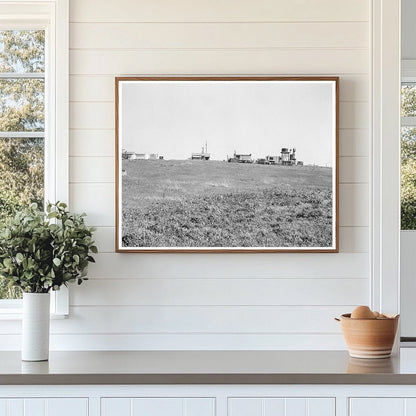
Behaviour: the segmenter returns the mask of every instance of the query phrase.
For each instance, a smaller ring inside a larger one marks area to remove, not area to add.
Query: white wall
[[[70,319],[52,322],[52,347],[59,349],[265,349],[344,348],[345,344],[333,317],[352,310],[355,305],[369,303],[369,168],[369,93],[370,31],[369,0],[260,0],[255,2],[248,0],[197,2],[186,0],[169,1],[91,0],[70,0],[70,202],[72,210],[88,212],[88,222],[98,227],[97,240],[100,251],[96,265],[90,268],[90,280],[70,293]],[[340,75],[340,254],[114,254],[114,76],[119,75],[136,75],[157,74]],[[18,336],[20,328],[5,324],[13,338]]]

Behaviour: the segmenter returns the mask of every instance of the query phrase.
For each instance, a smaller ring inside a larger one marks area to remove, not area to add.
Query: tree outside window
[[[22,207],[34,202],[42,207],[44,202],[44,164],[45,118],[45,30],[0,30],[0,221],[4,221]],[[0,299],[22,297],[19,289],[7,287],[0,278]]]

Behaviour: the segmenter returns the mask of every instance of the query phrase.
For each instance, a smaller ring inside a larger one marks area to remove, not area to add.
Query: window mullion
[[[45,73],[1,73],[0,71],[0,79],[45,79]]]
[[[0,138],[44,138],[45,136],[45,132],[43,131],[35,131],[37,132],[31,131],[27,131],[21,132],[23,131],[15,132],[1,132],[0,130]]]
[[[402,117],[401,120],[401,126],[404,127],[416,127],[416,117]]]

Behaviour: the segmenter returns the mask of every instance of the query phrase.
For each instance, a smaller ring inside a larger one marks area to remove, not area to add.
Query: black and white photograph
[[[117,77],[116,82],[116,217],[116,247],[118,252],[162,252],[166,251],[207,252],[338,252],[337,220],[338,208],[338,77],[299,77],[295,78],[265,77]]]

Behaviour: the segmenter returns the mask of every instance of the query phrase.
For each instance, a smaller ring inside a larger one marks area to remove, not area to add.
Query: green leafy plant
[[[84,221],[85,213],[80,215],[69,213],[66,204],[58,202],[54,204],[48,203],[45,213],[39,210],[37,204],[32,204],[20,211],[0,225],[0,275],[10,287],[16,286],[29,293],[48,293],[51,289],[58,290],[61,286],[76,281],[79,285],[86,279],[88,264],[95,261],[91,254],[97,252],[92,236],[95,229],[85,225]]]

